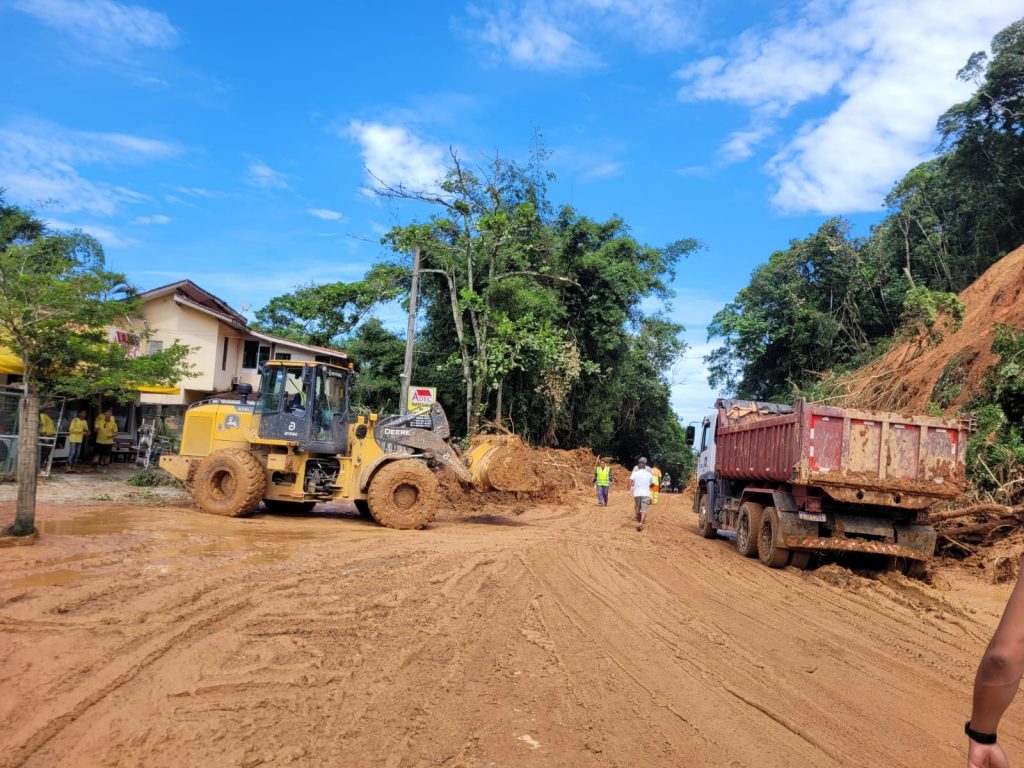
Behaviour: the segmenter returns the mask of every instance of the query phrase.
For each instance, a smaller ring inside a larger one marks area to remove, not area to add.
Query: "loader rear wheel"
[[[434,517],[438,483],[434,473],[418,460],[397,460],[384,465],[373,477],[369,485],[367,502],[373,518],[380,524],[386,527],[400,529],[418,529],[428,524]]]
[[[224,449],[213,452],[203,459],[199,466],[192,484],[193,496],[200,509],[206,513],[233,517],[243,516],[250,513],[259,505],[265,490],[265,470],[254,455],[243,449]]]
[[[739,552],[746,557],[758,557],[758,542],[763,510],[763,505],[745,501],[740,507],[736,527],[736,545]]]
[[[264,499],[263,502],[266,509],[269,513],[276,514],[286,514],[307,513],[313,510],[316,504],[314,501],[299,502],[275,499]]]
[[[373,516],[371,513],[369,503],[366,499],[356,499],[352,502],[361,518],[372,520]]]
[[[708,503],[708,497],[705,492],[700,495],[698,506],[698,518],[697,529],[700,536],[707,539],[712,539],[717,537],[717,530],[711,521]]]
[[[763,513],[758,538],[758,556],[762,563],[771,568],[782,568],[788,564],[792,550],[777,545],[775,540],[779,525],[779,519],[775,507],[765,507]]]

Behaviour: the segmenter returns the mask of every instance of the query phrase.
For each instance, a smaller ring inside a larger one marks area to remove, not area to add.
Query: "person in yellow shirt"
[[[81,457],[81,451],[84,441],[85,436],[91,434],[88,424],[86,410],[80,410],[78,414],[71,422],[69,426],[68,446],[69,450],[67,461],[66,471],[71,472],[76,471],[75,467]]]
[[[650,472],[652,476],[651,491],[651,504],[653,505],[657,504],[659,498],[662,473],[659,468],[652,466]]]
[[[115,436],[119,430],[117,423],[113,416],[112,408],[107,408],[102,415],[97,418],[94,424],[96,454],[93,458],[92,464],[106,466],[110,465],[111,452]]]
[[[51,417],[45,411],[40,411],[39,416],[40,420],[39,435],[45,437],[52,437],[57,433]]]

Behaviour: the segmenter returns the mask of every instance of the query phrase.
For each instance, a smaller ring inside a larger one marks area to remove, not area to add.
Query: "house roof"
[[[306,344],[289,339],[275,336],[261,332],[248,328],[247,332],[251,337],[281,345],[286,345],[315,354],[341,358],[347,360],[349,357],[347,353],[343,351],[314,345]]]
[[[147,301],[171,294],[185,298],[188,302],[219,314],[225,315],[234,324],[248,325],[246,319],[223,300],[210,293],[190,280],[186,279],[145,291],[139,294],[140,299]]]
[[[317,355],[329,356],[349,360],[348,354],[343,351],[316,345],[307,344],[253,330],[244,316],[230,307],[226,302],[205,290],[190,280],[185,279],[140,293],[139,297],[145,302],[168,295],[173,295],[177,303],[211,314],[221,316],[226,322],[242,331],[247,335],[254,338],[281,345],[285,345]]]

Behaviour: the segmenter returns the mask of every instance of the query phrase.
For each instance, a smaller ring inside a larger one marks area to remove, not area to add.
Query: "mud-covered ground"
[[[624,491],[616,489],[610,508],[596,508],[581,490],[569,504],[495,508],[494,513],[464,517],[446,512],[426,531],[390,531],[361,520],[344,504],[309,515],[220,519],[199,514],[171,489],[130,488],[120,470],[108,477],[56,478],[43,486],[38,518],[41,535],[37,545],[0,549],[0,766],[530,766],[927,767],[962,764],[973,671],[1010,590],[952,570],[938,570],[929,585],[890,572],[869,578],[832,565],[810,572],[774,571],[739,556],[729,540],[701,540],[682,496],[663,496],[643,534],[633,529]],[[1024,759],[1024,701],[1005,720],[1000,737],[1016,760]],[[0,512],[9,517],[14,487],[0,485]]]

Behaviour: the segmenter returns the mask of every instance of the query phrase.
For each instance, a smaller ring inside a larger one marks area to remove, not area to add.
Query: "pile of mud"
[[[945,565],[962,568],[992,583],[1008,582],[1017,578],[1024,549],[1024,530],[1021,525],[1024,514],[1024,505],[1009,507],[996,504],[976,504],[965,508],[939,511],[932,518],[939,518],[935,524],[938,535],[936,551]]]
[[[460,514],[477,514],[501,508],[516,514],[521,513],[527,503],[560,504],[576,499],[582,494],[592,492],[595,469],[600,459],[588,448],[569,450],[529,447],[517,436],[511,435],[499,440],[500,445],[487,457],[486,473],[489,489],[464,489],[451,472],[442,472],[439,476],[443,505]],[[628,469],[612,464],[613,483],[621,488],[629,478]]]
[[[921,338],[897,340],[884,355],[847,377],[846,396],[837,403],[844,406],[896,411],[909,410],[924,411],[930,402],[940,405],[948,415],[956,413],[980,387],[985,373],[997,360],[991,349],[994,336],[993,324],[1006,324],[1018,329],[1024,328],[1024,246],[1012,252],[991,267],[958,296],[965,306],[964,322],[959,330],[948,330],[938,344],[928,347]]]

